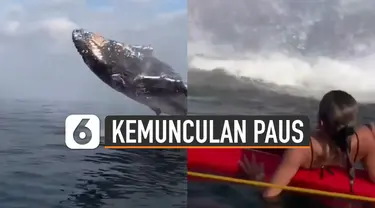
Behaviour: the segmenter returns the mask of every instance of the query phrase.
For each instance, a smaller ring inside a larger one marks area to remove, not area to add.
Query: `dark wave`
[[[216,69],[212,71],[208,71],[196,69],[191,69],[188,71],[189,83],[189,94],[188,105],[190,114],[279,114],[305,114],[310,116],[310,119],[315,120],[315,115],[318,105],[319,99],[296,96],[281,90],[279,86],[261,82],[258,80],[253,80],[246,77],[237,77],[230,75],[221,69]],[[375,104],[363,104],[361,107],[361,114],[364,121],[368,121],[375,120],[375,108]]]

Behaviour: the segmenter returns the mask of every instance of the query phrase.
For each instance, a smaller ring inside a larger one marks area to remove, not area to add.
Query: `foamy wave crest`
[[[375,56],[370,56],[360,60],[350,61],[341,61],[323,57],[316,58],[315,60],[305,60],[286,56],[282,54],[275,53],[267,56],[249,56],[248,58],[234,59],[220,59],[201,56],[194,56],[190,57],[190,67],[205,70],[212,70],[216,68],[224,69],[228,74],[239,77],[244,77],[278,85],[284,87],[291,87],[300,90],[300,95],[312,97],[319,96],[326,91],[334,89],[341,89],[355,94],[360,100],[370,102],[375,100],[375,70],[372,70],[375,63]]]
[[[224,70],[230,75],[247,78],[280,87],[281,92],[284,89],[297,89],[292,93],[297,96],[318,98],[324,93],[333,89],[341,89],[351,93],[361,102],[375,102],[375,31],[371,25],[373,12],[369,12],[369,8],[375,8],[374,2],[365,0],[352,3],[344,0],[336,2],[327,2],[277,1],[281,4],[274,5],[273,1],[247,1],[237,0],[228,4],[223,1],[215,4],[215,12],[209,12],[210,5],[202,5],[201,1],[192,1],[189,10],[189,20],[190,38],[188,46],[189,67],[208,71],[220,68]],[[239,12],[228,13],[226,21],[222,21],[220,17],[221,11],[227,11],[229,7]],[[244,11],[252,8],[256,8],[250,16]],[[280,13],[276,6],[285,9],[290,12]],[[314,11],[307,9],[309,5],[315,7]],[[264,9],[272,10],[267,12],[263,14]],[[359,23],[358,15],[362,18]],[[353,24],[356,20],[358,24]]]

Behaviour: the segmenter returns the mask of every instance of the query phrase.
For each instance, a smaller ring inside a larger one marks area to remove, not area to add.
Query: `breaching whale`
[[[187,111],[187,86],[183,81],[180,75],[173,70],[169,65],[159,60],[153,56],[153,49],[151,46],[131,45],[108,39],[96,33],[90,32],[83,29],[77,29],[72,32],[73,42],[77,50],[90,70],[100,78],[104,82],[117,91],[136,101],[149,107],[158,115],[162,114],[175,115],[186,115]]]

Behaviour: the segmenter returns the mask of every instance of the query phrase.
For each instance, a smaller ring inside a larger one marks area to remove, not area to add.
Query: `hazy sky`
[[[0,98],[14,98],[60,100],[103,100],[124,101],[124,96],[104,84],[88,69],[75,49],[71,40],[71,31],[75,28],[83,28],[100,33],[104,36],[124,42],[136,44],[150,44],[154,46],[156,56],[168,63],[186,79],[187,66],[186,55],[187,22],[186,11],[186,0],[111,0],[107,1],[97,0],[20,0],[16,1],[3,0],[0,9]]]

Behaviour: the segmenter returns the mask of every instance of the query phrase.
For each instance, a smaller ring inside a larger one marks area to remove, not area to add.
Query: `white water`
[[[327,57],[319,57],[311,58],[289,56],[278,52],[262,54],[243,53],[239,54],[229,45],[215,45],[211,44],[209,32],[203,31],[190,23],[189,27],[193,37],[188,46],[189,64],[190,68],[197,68],[203,70],[212,70],[216,68],[221,68],[232,75],[240,77],[245,77],[280,86],[280,89],[295,89],[298,96],[318,98],[327,91],[334,89],[339,89],[347,91],[355,96],[358,101],[375,103],[375,53],[364,57],[344,60],[337,60]],[[366,50],[366,46],[360,45],[354,48],[359,52]]]

